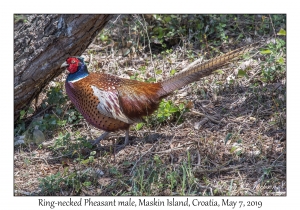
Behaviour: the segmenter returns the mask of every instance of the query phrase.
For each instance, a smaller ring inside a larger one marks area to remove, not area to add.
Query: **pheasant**
[[[225,65],[230,61],[251,50],[254,44],[234,50],[203,63],[197,64],[185,71],[179,73],[161,82],[153,83],[149,83],[133,80],[121,78],[110,74],[100,73],[89,73],[86,65],[82,57],[75,56],[67,58],[65,62],[61,65],[61,68],[66,67],[69,72],[65,84],[67,95],[78,110],[89,123],[97,128],[106,131],[92,143],[97,144],[111,132],[119,130],[126,130],[124,145],[127,145],[129,140],[129,127],[134,123],[141,122],[144,116],[152,114],[158,107],[161,100],[170,94],[175,90],[180,88],[203,77],[210,75],[213,71]]]

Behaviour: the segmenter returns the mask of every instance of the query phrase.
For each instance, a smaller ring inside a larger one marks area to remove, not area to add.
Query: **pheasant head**
[[[67,78],[67,82],[74,82],[79,80],[89,75],[86,64],[85,63],[83,58],[74,56],[75,57],[69,57],[61,66],[61,68],[66,67],[67,67],[67,69],[70,73]]]

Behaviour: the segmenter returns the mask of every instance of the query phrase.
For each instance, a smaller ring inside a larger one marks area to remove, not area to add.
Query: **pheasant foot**
[[[129,142],[129,129],[130,128],[126,129],[125,138],[125,140],[124,144],[117,146],[116,147],[117,151],[118,150],[125,148],[126,144],[127,146]]]

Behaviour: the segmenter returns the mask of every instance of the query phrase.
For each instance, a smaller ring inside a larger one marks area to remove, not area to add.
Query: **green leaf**
[[[182,102],[179,106],[180,111],[181,110],[185,108],[185,106]]]
[[[108,40],[108,36],[107,36],[103,34],[101,34],[100,37],[101,41],[105,41]]]
[[[171,115],[171,113],[165,113],[166,118],[167,117],[170,117]]]
[[[156,70],[156,74],[160,75],[161,73],[162,75],[162,70]]]
[[[231,137],[232,135],[232,133],[228,133],[225,139],[225,145]]]
[[[168,16],[164,18],[164,20],[167,24],[168,23],[171,21],[171,17],[169,16]]]
[[[175,74],[176,72],[175,68],[174,70],[173,68],[170,73],[171,76]]]
[[[87,187],[91,186],[92,183],[89,181],[87,181],[82,184]]]
[[[240,77],[244,77],[247,76],[246,71],[242,70],[239,70],[238,73],[239,78]]]
[[[156,79],[154,78],[150,78],[146,81],[151,82],[156,82]]]
[[[284,64],[284,61],[283,57],[281,57],[277,60],[275,61],[278,62],[280,64]]]
[[[178,111],[178,108],[177,107],[173,107],[170,109],[170,113],[171,111],[173,113]]]
[[[109,169],[109,172],[114,175],[118,174],[118,172],[117,168],[113,167]]]
[[[88,160],[90,160],[88,161],[92,163],[94,160],[94,156],[89,156]]]
[[[233,153],[237,148],[238,147],[233,146],[230,151],[230,153]]]
[[[220,70],[216,70],[215,72],[219,74],[224,74],[224,71]]]
[[[165,104],[165,108],[168,109],[172,106],[171,105],[169,101]]]
[[[62,112],[62,109],[58,107],[56,107],[56,112],[59,116]]]
[[[279,32],[278,31],[277,35],[281,35],[286,36],[286,31],[285,30],[281,28]]]
[[[136,126],[136,130],[140,130],[144,125],[144,123],[137,123]]]
[[[132,162],[128,161],[124,161],[122,164],[125,166],[129,166],[133,164]]]
[[[85,165],[89,163],[91,161],[88,159],[84,160],[82,160],[81,163]]]
[[[50,124],[55,125],[56,123],[56,119],[51,119],[50,122]]]
[[[271,50],[267,49],[268,50],[263,50],[259,52],[262,54],[271,54],[273,52]]]
[[[154,14],[153,16],[156,20],[161,18],[159,16],[159,15]]]
[[[34,111],[32,107],[29,107],[27,114],[28,112],[28,114],[32,114]]]
[[[25,114],[25,110],[21,110],[20,113],[20,119],[22,119],[23,118]]]
[[[276,121],[270,121],[269,124],[272,125],[276,125]]]
[[[237,156],[241,155],[242,151],[243,150],[238,150],[236,153]]]
[[[160,39],[165,35],[164,29],[161,27],[156,27],[152,30],[157,34],[157,38]]]
[[[264,175],[269,175],[271,171],[271,168],[265,168],[264,170],[263,168]]]
[[[64,126],[66,124],[66,120],[58,120],[57,123],[57,125],[62,126]]]

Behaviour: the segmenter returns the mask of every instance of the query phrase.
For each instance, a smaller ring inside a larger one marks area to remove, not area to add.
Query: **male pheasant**
[[[93,142],[96,144],[106,137],[109,132],[120,130],[126,130],[125,143],[124,145],[128,144],[129,136],[129,129],[130,125],[137,122],[141,122],[143,117],[152,114],[158,107],[161,100],[175,90],[210,74],[215,70],[227,64],[233,59],[251,50],[254,45],[249,46],[237,49],[203,63],[195,65],[186,71],[181,72],[161,82],[155,83],[149,83],[121,78],[110,74],[98,73],[89,73],[83,58],[75,56],[68,58],[60,67],[66,67],[69,72],[65,84],[67,94],[75,106],[88,122],[97,128],[107,131]]]

